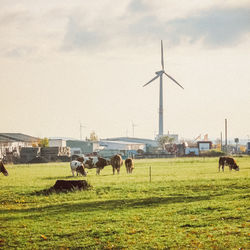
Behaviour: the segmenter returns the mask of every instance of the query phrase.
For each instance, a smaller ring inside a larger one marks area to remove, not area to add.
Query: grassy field
[[[57,179],[82,179],[83,177],[72,177],[69,163],[56,163],[25,165],[6,165],[9,176],[0,175],[0,248],[7,249],[11,248],[30,249],[60,249],[73,248],[96,249],[177,249],[195,248],[206,249],[249,249],[250,229],[249,203],[250,183],[249,179],[250,167],[250,157],[235,158],[240,167],[240,172],[230,171],[227,166],[224,173],[218,171],[218,158],[189,158],[136,160],[134,173],[128,176],[123,165],[121,174],[113,176],[110,165],[102,171],[100,176],[96,176],[94,169],[88,171],[88,176],[84,177],[92,186],[92,190],[46,195],[39,191],[52,187]],[[149,166],[152,166],[152,181],[149,181]]]

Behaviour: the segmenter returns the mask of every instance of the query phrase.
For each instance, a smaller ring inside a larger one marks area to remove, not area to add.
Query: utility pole
[[[221,132],[220,136],[221,140],[220,138],[221,144],[221,152],[223,149],[223,147],[222,143],[223,145],[222,136],[222,132]]]
[[[82,140],[82,128],[85,128],[85,125],[84,127],[80,121],[80,140]]]
[[[225,148],[227,154],[227,119],[225,119]]]

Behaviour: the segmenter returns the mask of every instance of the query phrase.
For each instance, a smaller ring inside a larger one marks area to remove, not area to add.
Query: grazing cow
[[[237,171],[239,171],[239,167],[236,163],[234,159],[230,157],[220,157],[219,160],[219,173],[220,171],[220,167],[222,167],[222,171],[224,172],[224,166],[227,165],[229,166],[230,171],[233,169]]]
[[[126,170],[129,175],[130,172],[131,174],[134,168],[134,166],[132,158],[127,158],[125,161]]]
[[[2,161],[0,161],[0,173],[2,173],[6,176],[8,176],[8,173],[5,167],[4,166]]]
[[[75,171],[78,177],[78,174],[80,174],[84,176],[88,175],[87,174],[87,172],[85,170],[84,165],[83,163],[76,160],[74,160],[70,162],[70,165],[73,176],[74,176]]]
[[[123,164],[123,162],[122,157],[118,154],[117,154],[113,156],[110,161],[111,164],[113,169],[113,175],[115,174],[115,170],[117,170],[117,174],[119,174],[120,170],[120,168]]]
[[[107,160],[101,157],[98,157],[98,160],[95,165],[96,167],[96,174],[99,175],[100,175],[100,171],[106,166],[110,165],[110,164],[109,160]]]
[[[82,162],[85,166],[85,167],[90,169],[92,168],[96,168],[96,174],[99,175],[100,175],[100,171],[106,166],[110,165],[110,162],[104,158],[100,157],[80,157],[79,156],[78,161]]]
[[[85,167],[89,169],[94,168],[97,161],[98,161],[98,157],[81,157],[77,158],[78,161],[83,163]]]

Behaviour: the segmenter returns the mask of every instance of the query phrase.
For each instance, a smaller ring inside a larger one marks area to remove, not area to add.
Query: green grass
[[[189,158],[136,160],[134,173],[127,176],[124,165],[121,170],[121,174],[113,176],[111,166],[106,167],[97,177],[94,169],[88,171],[88,176],[84,178],[93,186],[92,190],[46,195],[38,191],[50,188],[57,179],[82,179],[83,177],[72,178],[69,163],[56,163],[25,165],[6,165],[9,176],[0,175],[0,248],[7,249],[11,248],[28,249],[60,249],[72,248],[105,249],[161,249],[165,248],[176,249],[196,248],[205,249],[245,249],[250,248],[249,241],[249,227],[250,221],[249,210],[250,204],[249,199],[250,187],[249,183],[250,157],[235,158],[240,167],[240,172],[230,171],[227,166],[224,173],[218,171],[218,158]],[[149,166],[152,166],[152,181],[149,182]]]

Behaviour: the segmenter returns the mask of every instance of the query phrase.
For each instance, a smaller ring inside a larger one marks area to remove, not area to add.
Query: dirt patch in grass
[[[50,187],[50,188],[38,191],[37,191],[33,194],[38,195],[49,195],[55,193],[65,193],[77,191],[88,190],[92,188],[92,186],[85,180],[79,180],[75,181],[69,180],[57,180],[54,186]]]

